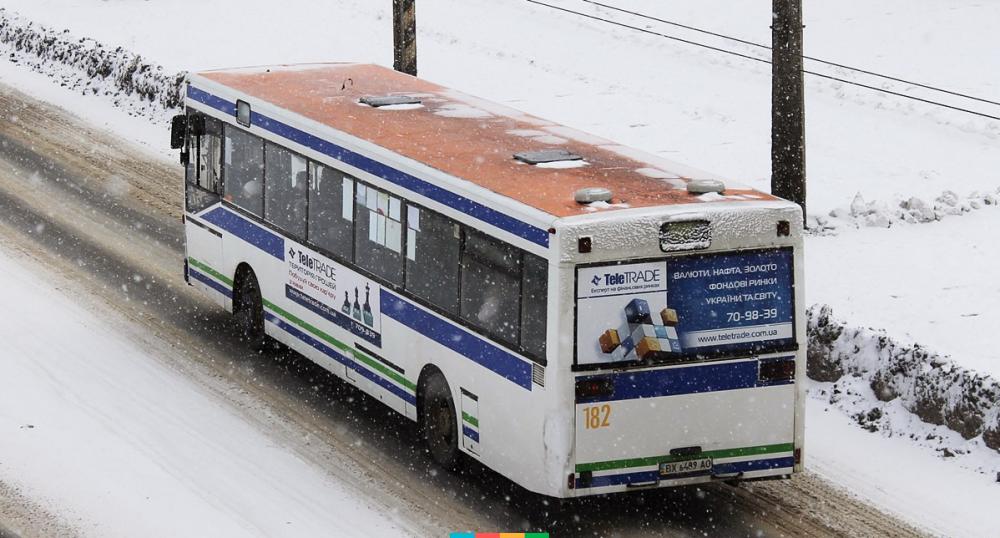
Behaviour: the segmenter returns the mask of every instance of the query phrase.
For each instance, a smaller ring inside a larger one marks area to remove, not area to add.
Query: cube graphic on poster
[[[618,361],[650,360],[671,353],[680,353],[681,349],[676,330],[678,316],[675,310],[668,308],[662,309],[659,314],[659,323],[653,322],[648,301],[640,298],[634,298],[623,309],[624,324],[617,329],[609,328],[599,336],[598,341],[602,352],[611,356],[611,360]]]

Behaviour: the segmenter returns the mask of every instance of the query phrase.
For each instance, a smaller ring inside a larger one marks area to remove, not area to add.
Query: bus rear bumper
[[[661,476],[658,469],[591,471],[573,474],[572,486],[566,493],[566,497],[579,497],[648,489],[676,487],[718,482],[772,480],[789,478],[794,472],[794,461],[792,456],[716,464],[710,473],[668,478]]]

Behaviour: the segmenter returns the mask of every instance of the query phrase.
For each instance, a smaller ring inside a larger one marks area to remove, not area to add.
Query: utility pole
[[[415,76],[417,75],[416,21],[415,0],[393,0],[393,25],[394,47],[394,69]]]
[[[771,187],[772,194],[793,201],[802,207],[804,218],[806,207],[805,131],[804,108],[804,91],[802,50],[803,42],[802,7],[801,0],[773,0],[772,43],[772,171]]]

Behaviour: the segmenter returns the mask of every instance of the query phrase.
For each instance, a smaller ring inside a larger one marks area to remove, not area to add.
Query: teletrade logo
[[[647,285],[659,283],[662,276],[660,269],[646,269],[644,270],[627,271],[612,273],[604,273],[602,279],[602,275],[595,275],[591,281],[595,287],[601,285],[603,279],[603,286]]]

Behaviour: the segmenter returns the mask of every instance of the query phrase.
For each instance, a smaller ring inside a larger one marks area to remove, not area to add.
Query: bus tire
[[[449,471],[457,470],[460,459],[460,452],[458,446],[458,422],[454,404],[448,384],[442,372],[436,371],[429,375],[423,387],[421,402],[422,435],[432,459],[442,467]]]
[[[247,343],[253,350],[258,351],[265,347],[267,339],[264,324],[263,302],[259,284],[252,270],[244,267],[236,279],[237,284],[233,300],[233,312],[235,324],[240,338]]]

